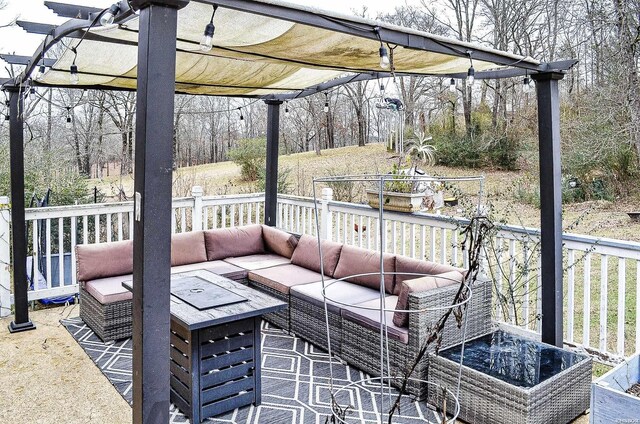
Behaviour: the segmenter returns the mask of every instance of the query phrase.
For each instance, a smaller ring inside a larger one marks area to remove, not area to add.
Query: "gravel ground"
[[[78,306],[64,308],[60,307],[31,312],[30,317],[37,326],[36,330],[11,335],[6,328],[13,317],[0,319],[0,423],[7,423],[111,423],[115,424],[131,422],[131,408],[102,374],[62,325],[58,324],[60,319],[78,315]]]

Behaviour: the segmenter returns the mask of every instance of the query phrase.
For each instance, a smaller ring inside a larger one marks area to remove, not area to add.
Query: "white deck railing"
[[[565,282],[565,339],[568,343],[580,345],[595,353],[614,359],[640,349],[640,243],[569,234],[564,234]],[[29,291],[29,300],[77,294],[75,255],[71,254],[77,244],[96,243],[130,239],[132,232],[133,202],[114,203],[28,209],[26,215],[28,234],[29,256],[42,258],[40,266],[43,276]],[[539,248],[539,230],[503,225],[488,244],[484,269],[494,282],[494,319],[539,332],[540,319]],[[466,267],[467,259],[460,230],[469,222],[464,219],[419,213],[411,214],[385,211],[384,222],[386,233],[385,252],[398,254]],[[199,187],[194,187],[191,197],[173,199],[172,232],[182,232],[200,229],[222,228],[261,222],[264,211],[264,194],[258,194],[205,197]],[[370,249],[380,249],[378,226],[378,211],[367,206],[333,201],[330,190],[325,189],[318,203],[320,237]],[[302,234],[316,235],[314,199],[279,195],[277,225],[286,230]],[[10,256],[9,233],[9,215],[6,201],[0,201],[0,261],[8,265]],[[0,269],[0,311],[4,316],[10,313],[10,269],[6,266]]]

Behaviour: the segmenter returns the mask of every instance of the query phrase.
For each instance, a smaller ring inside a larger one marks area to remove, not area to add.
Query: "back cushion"
[[[171,266],[177,266],[203,262],[207,261],[207,254],[204,239],[204,233],[201,231],[194,231],[171,235]]]
[[[76,246],[77,274],[78,281],[88,281],[100,278],[130,274],[133,272],[133,240],[94,244],[84,244]]]
[[[378,252],[357,247],[349,246],[344,246],[342,250],[338,264],[335,271],[334,278],[343,278],[347,277],[346,281],[379,290],[380,286],[380,253]],[[384,278],[385,292],[392,294],[394,286],[395,256],[387,253],[383,254],[383,265],[385,274]],[[371,275],[348,277],[356,274],[362,274],[364,273],[379,273]]]
[[[396,307],[396,312],[394,313],[393,322],[396,326],[403,327],[408,326],[409,317],[407,312],[400,312],[408,309],[408,302],[410,293],[427,291],[455,284],[460,284],[463,280],[463,275],[458,271],[454,270],[436,275],[428,276],[411,279],[407,279],[401,284],[400,293]]]
[[[318,244],[317,238],[309,235],[303,235],[298,242],[297,246],[294,251],[291,260],[292,264],[300,266],[319,273],[321,272]],[[323,240],[321,244],[322,247],[324,272],[325,276],[333,277],[342,248],[342,244],[334,242]]]
[[[258,224],[224,229],[217,229],[205,231],[204,234],[207,257],[209,261],[222,259],[230,257],[237,257],[250,255],[264,253],[264,244],[262,236],[262,226]]]
[[[399,255],[396,255],[396,275],[394,293],[392,294],[399,295],[402,284],[403,281],[415,279],[425,275],[436,275],[452,271],[456,271],[465,274],[466,270],[448,265],[422,260],[414,259]],[[414,274],[422,274],[420,275],[411,275]]]
[[[270,226],[262,225],[262,235],[266,250],[272,252],[290,259],[298,243],[298,241],[296,237],[286,232]]]

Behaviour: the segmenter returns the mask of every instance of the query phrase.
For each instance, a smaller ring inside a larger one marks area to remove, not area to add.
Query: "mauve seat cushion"
[[[130,274],[133,272],[133,241],[127,239],[126,241],[92,244],[82,244],[76,246],[77,280],[83,282],[107,277]]]
[[[291,258],[292,263],[319,273],[321,272],[319,251],[317,238],[309,235],[302,235],[294,252]],[[336,268],[342,249],[342,244],[334,242],[323,240],[321,244],[323,255],[323,266],[325,276],[332,277]]]
[[[349,277],[345,280],[374,289],[379,289],[380,285],[380,252],[352,246],[344,246],[340,254],[339,260],[333,276],[337,279]],[[395,256],[385,253],[383,256],[383,265],[385,274],[384,279],[385,291],[392,295],[394,287]],[[370,275],[356,276],[350,277],[349,276],[366,273],[374,273]]]
[[[406,256],[396,255],[396,272],[394,294],[399,295],[401,287],[403,281],[410,280],[418,278],[422,275],[435,275],[453,271],[457,271],[464,274],[466,270],[462,268],[458,268],[447,264],[441,264],[433,262],[405,257]],[[422,274],[420,275],[411,275],[413,274]]]
[[[194,231],[171,235],[171,266],[179,266],[207,261],[207,255],[205,246],[204,235],[203,231]]]
[[[130,273],[129,275],[115,276],[91,280],[85,283],[85,290],[99,302],[104,305],[120,301],[131,300],[134,294],[121,286],[124,281],[131,281],[133,277]]]
[[[248,226],[209,230],[204,232],[205,243],[208,261],[223,259],[230,257],[238,257],[257,254],[264,253],[264,244],[262,236],[262,226],[258,224],[248,225]]]
[[[285,294],[289,294],[291,287],[303,284],[317,282],[322,280],[321,274],[293,264],[287,264],[249,272],[249,279],[259,283]]]
[[[341,313],[343,318],[375,331],[379,333],[380,327],[380,298],[361,303],[353,307],[344,308]],[[390,295],[385,297],[385,311],[387,331],[390,338],[394,339],[406,344],[408,343],[408,328],[396,326],[393,322],[393,318],[394,312],[388,310],[395,310],[398,300],[398,296]],[[359,307],[375,308],[373,309],[364,309]]]
[[[407,310],[409,294],[415,292],[422,292],[441,287],[445,287],[454,284],[460,284],[463,280],[463,275],[458,271],[455,270],[432,276],[426,276],[403,281],[396,309],[399,310]],[[393,322],[396,326],[403,327],[407,327],[409,319],[408,312],[398,312],[393,315]]]
[[[172,267],[171,272],[172,274],[196,271],[199,270],[204,270],[209,271],[221,276],[234,280],[241,280],[246,278],[248,273],[247,270],[221,260],[217,260],[215,261],[207,261],[191,264]]]
[[[262,254],[255,254],[238,257],[232,257],[224,259],[224,261],[249,271],[261,269],[290,263],[290,259],[274,254],[264,253]]]
[[[349,305],[354,305],[380,297],[379,291],[355,284],[344,281],[325,280],[326,294],[327,298],[328,308],[333,313],[339,314],[341,309],[346,306],[332,302],[334,300]],[[324,307],[324,300],[322,292],[322,282],[305,284],[292,287],[290,291],[291,296],[304,300],[320,307]]]
[[[266,251],[272,252],[290,259],[298,243],[297,238],[291,234],[270,226],[263,225],[262,235]]]

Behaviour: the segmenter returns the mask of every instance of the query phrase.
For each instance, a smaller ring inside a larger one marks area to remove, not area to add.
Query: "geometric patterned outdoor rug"
[[[262,403],[257,407],[250,405],[208,420],[209,423],[254,424],[324,424],[331,411],[329,377],[329,357],[327,353],[299,338],[291,335],[278,328],[270,327],[267,322],[262,322]],[[105,344],[78,317],[60,321],[127,402],[132,403],[132,343],[130,339]],[[347,423],[377,423],[379,384],[359,383],[342,392],[338,399],[340,403],[353,405],[352,413],[347,416]],[[405,399],[402,403],[400,414],[395,414],[392,422],[409,424],[431,422],[438,422],[433,413],[424,404]],[[368,376],[363,372],[333,360],[334,387],[341,387]],[[187,423],[190,421],[172,404],[170,423]]]

